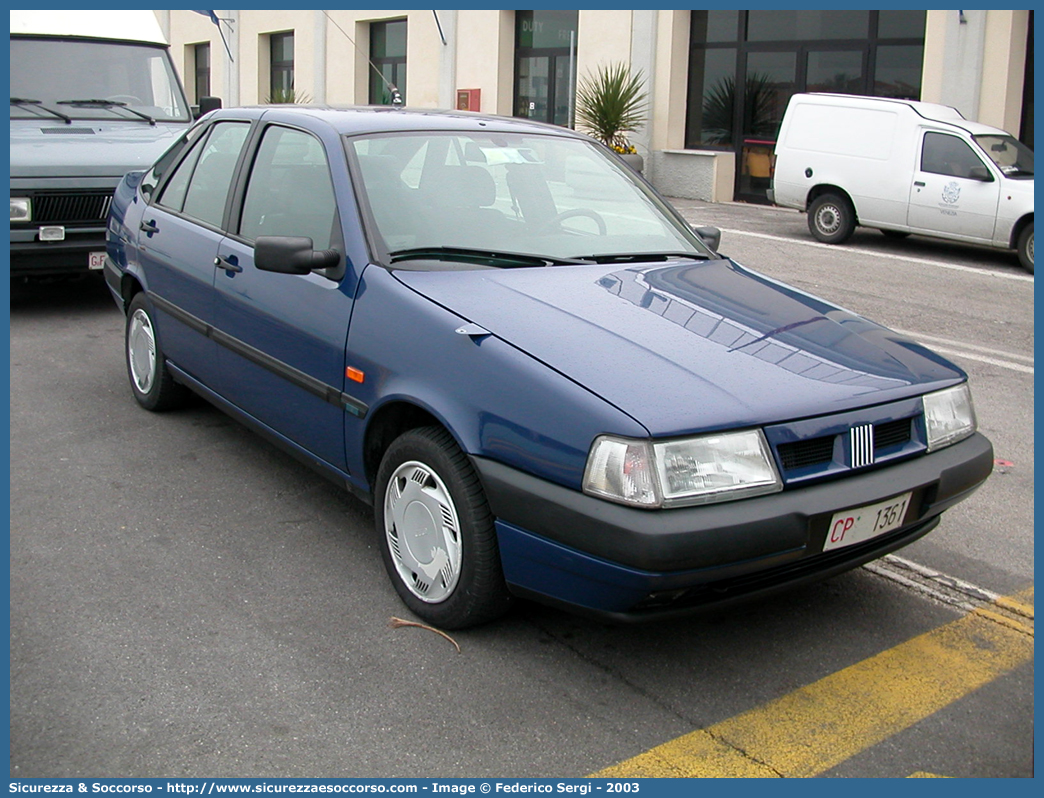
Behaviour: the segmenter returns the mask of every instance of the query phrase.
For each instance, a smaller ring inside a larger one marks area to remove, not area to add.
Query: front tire
[[[836,194],[828,194],[819,195],[811,204],[808,210],[808,224],[810,232],[819,241],[830,244],[841,244],[851,236],[855,228],[855,214],[848,200]]]
[[[184,404],[188,396],[188,390],[173,379],[158,341],[153,320],[153,310],[144,293],[140,292],[135,295],[127,309],[125,333],[125,352],[128,375],[133,395],[140,405],[149,411],[161,411],[175,408]]]
[[[437,627],[456,630],[495,619],[508,609],[510,598],[503,577],[493,520],[480,484],[470,463],[448,432],[437,426],[407,431],[390,445],[378,470],[375,506],[376,525],[385,566],[398,595],[414,614]]]
[[[1030,274],[1034,274],[1034,225],[1032,221],[1022,231],[1019,236],[1017,244],[1017,250],[1020,263]]]

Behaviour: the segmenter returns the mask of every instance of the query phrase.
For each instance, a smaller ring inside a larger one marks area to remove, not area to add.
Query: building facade
[[[380,10],[286,11],[217,10],[214,19],[192,10],[157,11],[192,101],[209,94],[221,97],[226,106],[278,102],[311,102],[338,105],[403,103],[411,107],[453,108],[529,118],[572,127],[577,81],[610,63],[624,63],[644,78],[648,104],[645,124],[629,139],[644,159],[646,176],[666,195],[713,201],[763,201],[771,174],[774,139],[788,98],[797,91],[827,91],[925,100],[954,106],[970,119],[1003,128],[1033,147],[1033,12],[1024,10],[747,11],[719,10]]]

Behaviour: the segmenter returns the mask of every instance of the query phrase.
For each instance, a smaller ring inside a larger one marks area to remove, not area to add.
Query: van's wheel
[[[1017,250],[1020,263],[1030,274],[1034,274],[1034,225],[1031,221],[1022,231],[1019,236],[1017,244]]]
[[[375,508],[376,524],[385,566],[398,595],[414,614],[437,627],[456,630],[491,620],[507,611],[510,599],[502,572],[494,525],[481,485],[469,461],[448,432],[438,426],[410,430],[394,441],[385,453],[378,472]]]
[[[816,198],[809,207],[808,214],[808,222],[809,230],[816,239],[824,243],[835,244],[842,243],[850,237],[855,227],[855,218],[853,209],[846,199],[835,194],[823,194]]]
[[[139,291],[132,300],[127,311],[125,334],[125,352],[128,375],[133,395],[141,406],[152,411],[162,411],[176,408],[184,404],[189,395],[188,389],[175,381],[166,364],[165,357],[159,344],[153,321],[153,310],[144,293]]]

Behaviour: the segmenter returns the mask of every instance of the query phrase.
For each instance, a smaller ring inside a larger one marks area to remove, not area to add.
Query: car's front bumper
[[[857,475],[747,500],[680,509],[647,511],[606,502],[479,457],[474,459],[494,514],[505,576],[513,591],[519,594],[623,620],[635,620],[715,606],[839,573],[906,545],[936,526],[940,513],[973,492],[990,474],[993,463],[992,445],[978,434],[944,450]],[[831,517],[838,512],[875,503],[912,490],[907,523],[895,531],[854,546],[822,552]]]
[[[12,230],[10,248],[10,268],[12,276],[37,276],[86,273],[91,272],[90,257],[91,253],[102,253],[106,251],[105,226],[88,228],[67,228],[65,240],[46,242],[37,240],[35,230],[22,229]]]

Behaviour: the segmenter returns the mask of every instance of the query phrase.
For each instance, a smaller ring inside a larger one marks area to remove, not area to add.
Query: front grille
[[[829,463],[833,459],[834,436],[823,437],[783,444],[778,447],[778,451],[784,470],[789,471]]]
[[[881,424],[875,426],[874,440],[875,444],[875,453],[908,443],[911,439],[911,419],[907,418]]]
[[[32,199],[32,224],[68,224],[105,222],[113,196],[110,192],[92,192],[66,193],[56,193],[36,194]]]
[[[924,446],[915,439],[915,416],[877,423],[856,423],[846,427],[839,423],[830,434],[776,443],[775,449],[786,482],[837,476],[851,469],[861,469],[911,454]]]

